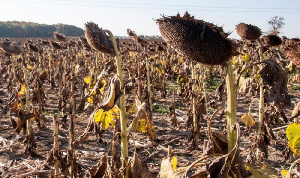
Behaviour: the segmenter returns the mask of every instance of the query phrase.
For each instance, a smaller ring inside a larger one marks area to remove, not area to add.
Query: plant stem
[[[23,67],[24,77],[25,90],[26,104],[26,114],[30,113],[30,106],[29,93],[28,80],[28,76],[27,69],[25,63],[25,57],[23,53],[22,56]],[[31,120],[29,119],[27,119],[26,122],[27,134],[28,138],[31,138],[32,130],[31,124]],[[30,144],[30,141],[29,142]]]
[[[175,86],[173,89],[173,93],[172,102],[173,112],[171,122],[172,120],[172,125],[173,127],[177,127],[177,123],[176,114],[175,110],[176,110],[175,95]]]
[[[41,74],[43,70],[43,65],[42,56],[40,52],[38,52],[39,64],[39,74]]]
[[[198,124],[196,112],[196,97],[194,96],[194,92],[196,92],[195,75],[195,71],[193,62],[191,63],[192,77],[192,105],[193,121],[193,128],[194,136],[193,140],[194,140],[193,144],[198,147]]]
[[[70,159],[69,157],[70,163],[70,171],[71,177],[75,177],[75,173],[74,164],[75,164],[74,159],[75,159],[74,154],[74,150],[75,132],[75,103],[76,105],[75,96],[75,91],[74,66],[74,61],[71,60],[71,108],[72,108],[70,121],[69,132],[69,138],[70,136],[69,145],[69,153]]]
[[[128,178],[129,168],[129,166],[125,167],[128,163],[128,148],[127,129],[127,118],[125,114],[125,96],[123,93],[120,98],[120,115],[121,135],[121,148],[122,166],[123,168],[127,167],[126,168],[124,172],[124,178]],[[110,35],[112,42],[116,55],[115,59],[116,59],[117,70],[117,74],[120,80],[121,85],[123,85],[123,74],[121,66],[121,57],[114,37],[112,33],[108,30],[104,31],[106,32]],[[124,94],[124,90],[122,87],[121,90]]]
[[[59,153],[59,147],[58,136],[59,124],[57,120],[57,115],[55,114],[53,118],[54,132],[54,140],[53,151],[55,162],[55,172],[54,177],[59,177],[59,159],[57,157]]]
[[[227,127],[228,147],[228,152],[230,152],[234,147],[236,142],[237,136],[236,132],[233,128],[233,127],[237,121],[237,87],[235,83],[235,77],[234,75],[231,60],[229,63],[228,61],[227,72],[226,80],[227,92],[227,108],[226,115],[227,123]]]
[[[260,139],[262,135],[262,131],[264,116],[263,118],[264,114],[264,96],[263,81],[261,77],[259,83],[260,87],[259,104],[259,115],[258,126],[258,130],[257,135],[258,139]],[[261,156],[261,151],[259,147],[258,148],[256,154],[257,161],[260,162],[263,160],[261,158],[262,154]],[[262,62],[262,59],[263,61],[260,51],[259,53],[258,51],[259,57],[260,62]],[[264,67],[260,66],[260,70]]]
[[[95,66],[95,71],[94,72],[96,80],[99,74],[99,56],[100,58],[99,53],[96,53]],[[104,59],[104,52],[103,54],[103,61]]]
[[[13,79],[14,79],[16,75],[16,71],[15,66],[16,66],[15,59],[16,61],[15,56],[16,55],[12,55],[11,58],[12,63],[13,75]]]
[[[137,91],[139,99],[141,98],[142,89],[141,82],[141,73],[140,60],[140,56],[138,56],[137,59],[137,65],[138,69],[137,67],[138,77],[138,82],[137,80],[138,84],[138,93]]]
[[[152,101],[152,94],[151,85],[150,72],[149,61],[148,59],[146,63],[147,77],[147,84],[149,101],[150,115],[150,119],[152,122],[152,114],[153,110]]]

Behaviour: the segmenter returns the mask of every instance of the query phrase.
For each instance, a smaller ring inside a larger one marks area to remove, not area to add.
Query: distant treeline
[[[17,38],[30,37],[49,37],[53,36],[53,32],[56,31],[64,34],[67,36],[79,36],[84,35],[84,33],[83,29],[77,27],[72,25],[60,24],[49,25],[30,22],[16,21],[0,21],[0,37],[13,37]]]

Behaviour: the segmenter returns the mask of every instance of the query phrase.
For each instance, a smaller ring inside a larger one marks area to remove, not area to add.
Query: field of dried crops
[[[300,88],[299,61],[299,39],[280,39],[280,43],[271,43],[268,37],[256,40],[261,34],[254,36],[251,42],[247,36],[241,36],[245,40],[230,40],[224,37],[224,31],[208,23],[206,28],[215,29],[199,37],[194,35],[188,40],[176,36],[176,28],[183,28],[182,23],[191,28],[197,28],[203,23],[186,16],[183,18],[173,17],[158,20],[164,39],[143,39],[128,29],[129,39],[116,39],[116,44],[107,31],[103,31],[96,24],[86,23],[86,36],[70,38],[56,32],[53,39],[1,39],[0,66],[0,177],[47,177],[57,175],[64,177],[213,177],[242,177],[246,176],[259,177],[278,177],[291,173],[295,176],[299,176],[299,167],[295,161],[299,158],[299,144],[296,136],[289,137],[288,127],[294,127],[293,133],[298,133]],[[204,35],[211,37],[211,42],[219,44],[210,46]],[[196,41],[191,39],[201,38],[203,44]],[[289,172],[288,171],[293,162],[295,167]],[[236,87],[230,88],[229,82]],[[215,33],[223,34],[218,37]]]

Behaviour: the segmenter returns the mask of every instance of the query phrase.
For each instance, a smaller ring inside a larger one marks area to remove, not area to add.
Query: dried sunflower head
[[[293,64],[295,64],[300,70],[300,43],[294,43],[290,44],[284,47],[284,52],[286,56],[290,59]]]
[[[82,47],[84,47],[85,50],[90,51],[91,49],[90,45],[89,45],[87,40],[84,36],[80,36],[79,39],[79,41]]]
[[[179,14],[176,16],[165,17],[156,20],[159,25],[159,29],[162,36],[165,41],[173,48],[179,53],[186,57],[190,59],[204,64],[213,65],[217,65],[222,64],[229,60],[231,56],[236,53],[232,43],[225,36],[222,27],[217,27],[210,23],[205,22],[202,20],[197,20],[192,17],[186,12],[182,18]]]
[[[45,45],[49,45],[49,41],[47,40],[42,40],[42,44]]]
[[[85,25],[85,36],[89,45],[96,50],[101,52],[109,54],[113,56],[115,56],[116,55],[110,36],[105,33],[102,29],[98,27],[98,25],[92,22],[87,22]]]
[[[22,51],[20,45],[21,44],[17,42],[13,42],[7,41],[6,40],[2,43],[1,48],[5,53],[14,54],[20,54]]]
[[[37,45],[30,43],[29,43],[27,47],[29,47],[27,48],[34,52],[39,52],[39,50],[37,46]]]
[[[63,42],[67,41],[66,37],[63,33],[53,32],[54,36],[55,39],[59,41]]]
[[[136,36],[135,32],[130,29],[127,29],[127,32],[128,36],[132,36],[130,37],[135,36]]]
[[[269,85],[271,88],[269,98],[274,101],[275,105],[279,106],[279,105],[283,104],[284,105],[290,105],[290,99],[287,86],[288,80],[286,72],[281,68],[277,61],[273,59],[263,61],[268,64],[266,64],[262,70],[261,68],[260,74],[265,84]]]
[[[243,39],[245,39],[253,41],[257,39],[261,36],[261,30],[256,26],[249,24],[241,23],[236,26],[236,28],[237,34]]]
[[[50,45],[53,49],[62,49],[62,46],[58,43],[54,41],[49,41]]]
[[[276,35],[266,35],[268,36],[264,36],[263,39],[264,43],[271,46],[277,46],[281,44],[282,42],[281,38]]]

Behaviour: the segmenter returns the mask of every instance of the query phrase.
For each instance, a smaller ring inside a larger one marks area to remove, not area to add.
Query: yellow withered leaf
[[[92,80],[92,75],[90,75],[84,78],[84,82],[87,84],[91,84]]]
[[[239,64],[239,61],[238,56],[234,56],[233,58],[232,56],[232,64],[235,65]]]
[[[134,51],[129,51],[129,55],[130,57],[134,57],[137,56],[138,53]]]
[[[289,125],[286,131],[286,135],[288,139],[288,145],[293,152],[297,155],[299,156],[300,154],[300,124],[293,123]]]
[[[100,89],[101,90],[99,90],[101,94],[103,94],[105,86],[107,85],[107,81],[104,79],[101,81],[103,85]]]
[[[130,128],[134,131],[147,134],[152,140],[156,139],[156,135],[154,129],[153,123],[151,119],[150,118],[150,114],[149,110],[145,107],[145,103],[141,104],[143,105],[137,105],[137,110],[136,117],[133,121],[130,126]]]
[[[87,101],[92,104],[93,102],[93,96],[91,96],[87,98]]]
[[[136,102],[137,104],[137,101],[135,101],[127,112],[127,115],[134,114],[136,114],[138,111],[137,106]]]
[[[29,65],[27,65],[27,69],[31,71],[33,70],[33,67]]]
[[[251,172],[252,176],[258,178],[276,178],[277,176],[276,177],[277,172],[276,169],[275,169],[270,166],[265,164],[261,166],[263,167],[261,167],[256,165],[250,164],[245,163],[244,165],[246,170],[250,172]]]
[[[132,114],[136,116],[130,126],[131,130],[138,132],[147,134],[150,138],[151,139],[156,139],[156,135],[154,130],[153,123],[150,117],[150,112],[148,108],[146,107],[146,103],[144,102],[142,103],[138,97],[137,95],[134,103],[133,103],[131,107],[127,112],[128,115]]]
[[[173,156],[171,162],[173,170],[176,171],[177,165],[178,164],[177,157],[175,156]]]
[[[183,58],[179,58],[178,61],[179,63],[183,63],[184,61],[184,59]]]
[[[164,70],[157,68],[156,67],[156,71],[160,74],[164,74]]]
[[[244,114],[241,119],[246,125],[251,127],[255,125],[255,120],[251,113],[249,112],[248,114]]]
[[[241,56],[242,61],[246,61],[245,62],[249,60],[250,59],[250,55],[247,53],[245,53],[245,54]]]
[[[178,77],[177,82],[180,84],[182,84],[186,82],[187,80],[187,78],[183,76],[184,77]]]
[[[61,59],[56,62],[56,66],[60,66],[60,65],[62,61]]]
[[[132,125],[131,129],[132,127],[132,130],[142,133],[146,133],[147,131],[147,123],[146,119],[142,118],[141,119],[137,119],[134,121],[133,121]]]
[[[25,84],[21,84],[21,89],[18,93],[18,97],[20,98],[21,97],[25,94],[25,90],[26,90]]]
[[[164,65],[164,61],[162,60],[160,60],[160,64],[163,65]]]
[[[282,170],[281,174],[283,174],[281,175],[285,177],[287,175],[288,171],[288,170]]]
[[[100,123],[102,128],[102,129],[106,130],[109,126],[114,126],[116,121],[119,117],[119,109],[115,107],[114,107],[108,111],[104,111],[103,109],[99,109],[94,115],[94,119],[95,123]]]

